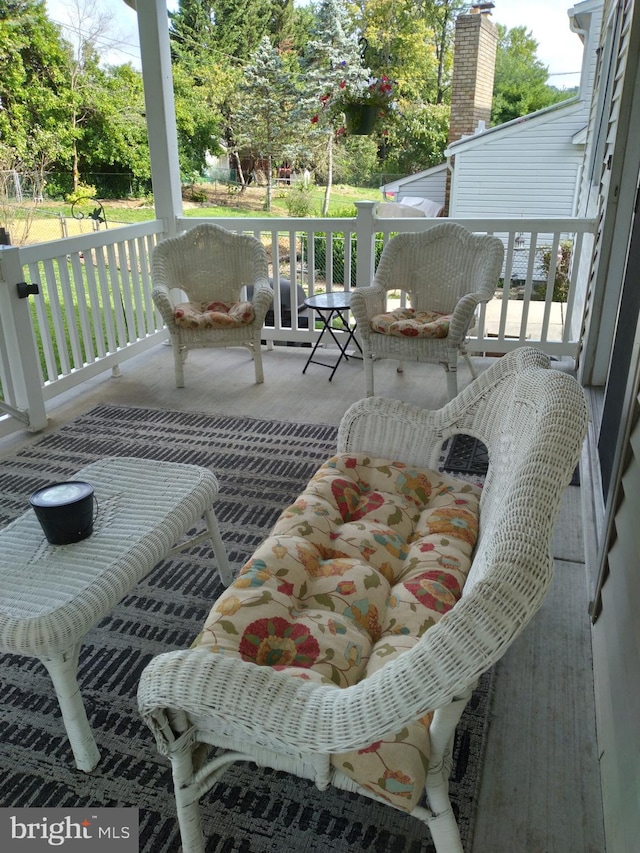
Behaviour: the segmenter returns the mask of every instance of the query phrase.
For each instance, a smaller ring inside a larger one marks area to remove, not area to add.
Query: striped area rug
[[[140,853],[177,853],[180,847],[168,761],[158,755],[153,738],[137,713],[136,692],[140,672],[155,654],[189,645],[221,589],[212,570],[207,543],[159,564],[86,638],[79,663],[79,684],[103,759],[90,776],[75,769],[47,672],[36,659],[0,654],[0,807],[134,806],[140,810]],[[238,570],[270,530],[282,509],[295,498],[319,465],[334,452],[337,429],[332,426],[258,420],[105,405],[101,405],[0,463],[0,525],[4,525],[27,509],[29,495],[42,485],[68,478],[84,465],[104,456],[128,456],[185,462],[213,468],[221,484],[216,512],[232,566]],[[415,819],[363,797],[336,790],[320,792],[310,783],[282,773],[240,764],[229,769],[214,790],[204,797],[202,809],[207,853],[312,853],[433,853],[428,829]],[[470,849],[491,688],[489,675],[484,676],[458,727],[451,790],[465,849]]]

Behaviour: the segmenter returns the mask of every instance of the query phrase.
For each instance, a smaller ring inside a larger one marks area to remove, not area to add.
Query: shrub
[[[286,204],[289,216],[296,217],[304,217],[310,214],[313,198],[313,190],[310,184],[305,183],[304,181],[298,180],[292,184],[287,195]]]
[[[337,232],[332,235],[332,269],[333,273],[332,280],[333,284],[345,284],[345,233]],[[327,245],[326,234],[319,232],[314,235],[314,250],[315,272],[325,277],[327,272]],[[357,265],[357,245],[356,234],[351,234],[351,275],[350,279],[351,287],[355,286]],[[377,267],[383,247],[381,233],[375,240],[375,269]],[[304,258],[308,257],[308,244],[306,233],[302,238],[302,249]]]
[[[554,281],[553,302],[566,302],[570,283],[570,275],[573,244],[569,239],[560,243],[559,248]],[[548,276],[551,265],[551,250],[549,249],[542,254],[542,266],[545,272]]]

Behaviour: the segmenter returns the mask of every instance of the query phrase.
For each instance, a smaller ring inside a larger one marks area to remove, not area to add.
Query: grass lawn
[[[287,201],[290,187],[272,187],[272,207],[270,215],[265,211],[266,187],[249,187],[242,193],[229,192],[226,184],[197,184],[195,188],[196,193],[206,195],[206,201],[192,201],[193,195],[190,187],[185,187],[183,194],[185,216],[241,217],[246,216],[284,217],[289,216]],[[107,223],[129,224],[153,219],[155,215],[153,204],[142,200],[131,199],[118,201],[102,200]],[[329,216],[355,216],[356,211],[353,202],[359,200],[381,200],[381,191],[370,188],[358,188],[336,184],[331,190]],[[41,203],[37,209],[42,214],[71,217],[71,205],[61,201]],[[321,216],[325,187],[315,186],[311,190],[310,216]]]
[[[228,185],[219,183],[183,187],[183,210],[185,216],[202,217],[290,217],[287,200],[292,189],[288,186],[273,186],[272,191],[271,213],[265,212],[266,186],[249,186],[242,192],[230,192]],[[72,217],[71,205],[63,201],[46,201],[29,208],[23,206],[3,211],[1,224],[8,229],[14,245],[34,244],[92,232],[92,219],[79,220]],[[144,222],[155,218],[154,204],[147,199],[123,199],[119,200],[102,200],[107,227]],[[329,216],[340,217],[356,217],[354,202],[360,200],[382,201],[381,191],[371,188],[361,188],[344,185],[333,185],[330,197]],[[325,187],[312,185],[308,216],[321,217]]]

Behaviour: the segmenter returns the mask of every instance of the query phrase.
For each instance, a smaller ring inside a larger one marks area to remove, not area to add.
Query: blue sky
[[[538,43],[538,57],[550,71],[550,83],[560,88],[577,85],[581,66],[582,44],[578,36],[570,31],[567,11],[573,4],[566,4],[559,0],[494,0],[493,20],[510,28],[524,26],[531,32]],[[94,0],[96,6],[114,16],[111,30],[105,37],[103,48],[106,61],[115,64],[130,62],[139,68],[139,54],[136,15],[122,0]],[[50,18],[63,25],[69,21],[73,3],[68,0],[46,0]],[[175,8],[177,0],[167,0],[168,8]]]

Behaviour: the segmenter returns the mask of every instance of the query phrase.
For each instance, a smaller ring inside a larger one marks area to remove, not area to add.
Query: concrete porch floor
[[[596,738],[590,634],[580,507],[580,488],[573,486],[565,495],[554,543],[556,574],[553,587],[540,612],[496,668],[495,689],[472,853],[601,853],[605,851]],[[53,400],[48,407],[50,419],[47,433],[102,402],[133,406],[290,421],[337,424],[347,408],[364,394],[362,362],[356,358],[342,363],[330,383],[330,369],[312,363],[303,376],[302,371],[310,350],[302,347],[277,347],[263,352],[265,384],[256,386],[251,358],[245,349],[205,350],[191,352],[185,366],[186,389],[175,389],[172,352],[162,344],[125,363],[116,379],[108,372]],[[428,408],[438,408],[446,402],[445,372],[438,366],[407,363],[403,374],[397,374],[395,362],[383,361],[375,365],[376,394]],[[0,455],[12,454],[43,436],[20,433],[0,441]],[[464,387],[471,379],[467,366],[461,361],[458,387]],[[487,368],[493,359],[473,359],[479,370]]]

